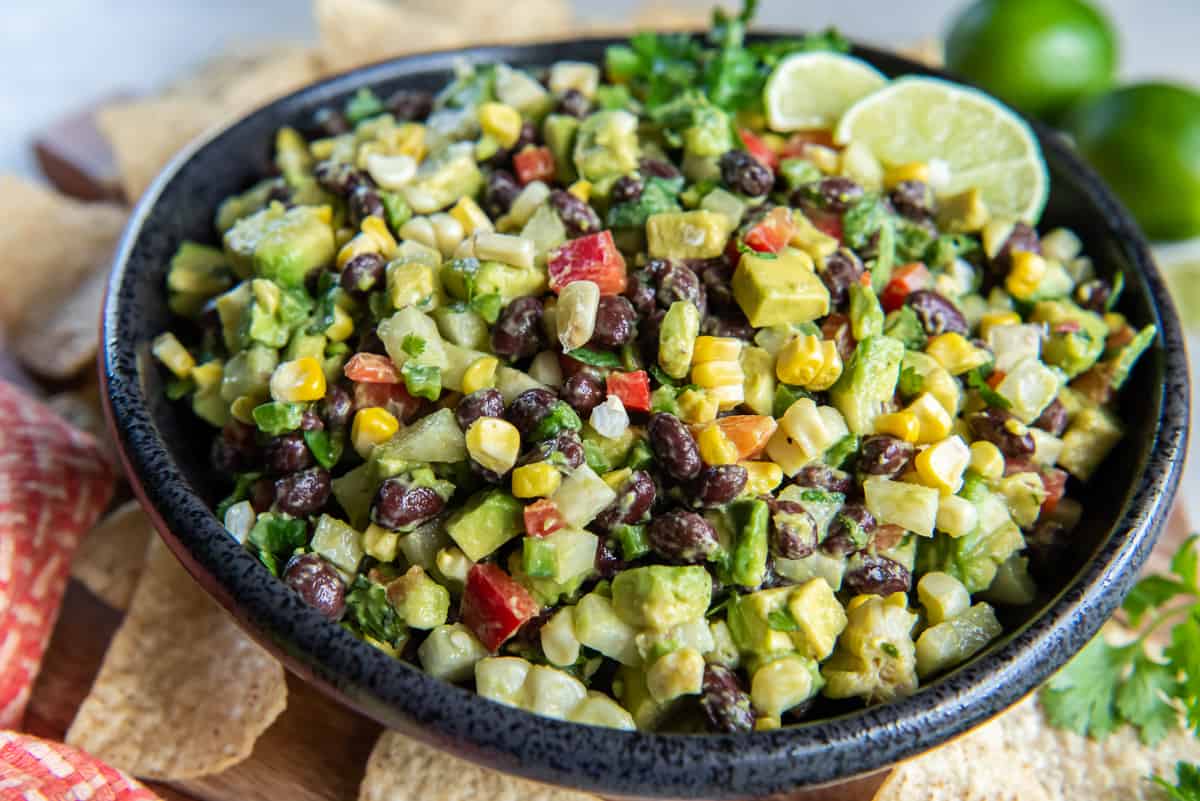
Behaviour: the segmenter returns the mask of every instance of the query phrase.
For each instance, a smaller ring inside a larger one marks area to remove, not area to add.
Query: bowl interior
[[[615,795],[751,797],[865,773],[943,741],[1016,701],[1081,646],[1111,612],[1151,547],[1177,480],[1186,418],[1187,379],[1176,317],[1136,228],[1099,182],[1052,133],[1037,127],[1051,172],[1051,197],[1041,228],[1065,225],[1079,233],[1100,274],[1125,273],[1126,289],[1119,308],[1135,325],[1158,324],[1161,341],[1138,366],[1120,403],[1129,434],[1086,490],[1072,489],[1085,508],[1058,586],[1045,587],[1035,604],[1005,611],[1007,633],[977,658],[921,688],[908,700],[867,710],[830,708],[831,717],[781,731],[734,737],[627,734],[551,721],[499,706],[398,663],[321,619],[234,542],[207,509],[228,490],[207,465],[210,432],[185,409],[164,399],[162,375],[149,356],[149,341],[170,325],[163,286],[170,257],[184,239],[219,245],[212,223],[215,206],[271,170],[273,132],[284,123],[305,127],[316,109],[342,100],[364,85],[384,94],[402,87],[436,90],[450,78],[455,60],[537,65],[565,58],[599,60],[608,39],[558,44],[492,48],[417,57],[381,64],[316,85],[272,104],[190,149],[168,169],[139,206],[119,254],[105,314],[105,372],[113,421],[136,488],[170,543],[199,581],[296,670],[387,725],[402,728],[471,758],[528,776]],[[931,72],[897,57],[862,49],[857,53],[890,74]]]

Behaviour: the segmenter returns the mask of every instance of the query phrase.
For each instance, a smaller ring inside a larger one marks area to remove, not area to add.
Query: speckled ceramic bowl
[[[386,656],[316,614],[228,535],[209,508],[225,492],[206,466],[210,431],[163,395],[163,378],[149,354],[150,339],[169,325],[163,284],[169,259],[182,239],[216,242],[211,222],[217,203],[271,169],[272,136],[279,125],[307,123],[316,108],[339,102],[366,85],[386,94],[400,87],[440,88],[457,60],[539,65],[563,59],[599,60],[610,41],[596,39],[516,47],[484,48],[417,56],[363,68],[285,97],[191,146],[159,178],[137,208],[120,248],[104,313],[103,371],[111,420],[132,484],[167,542],[202,585],[298,674],[370,716],[455,754],[500,770],[614,797],[695,798],[753,798],[859,778],[939,744],[1001,711],[1035,688],[1094,635],[1128,590],[1163,524],[1181,471],[1188,414],[1188,376],[1179,321],[1141,233],[1113,196],[1054,133],[1035,125],[1049,166],[1053,187],[1043,226],[1067,225],[1079,233],[1102,275],[1124,270],[1127,285],[1120,309],[1138,326],[1154,322],[1161,333],[1155,348],[1140,362],[1121,402],[1129,434],[1086,491],[1084,516],[1058,586],[1047,587],[1035,605],[1008,615],[1006,634],[980,655],[899,702],[842,713],[780,730],[735,736],[663,735],[621,732],[546,719],[489,701]],[[891,75],[931,71],[892,55],[861,48],[856,53]]]

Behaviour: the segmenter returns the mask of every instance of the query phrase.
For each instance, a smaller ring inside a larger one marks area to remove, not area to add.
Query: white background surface
[[[37,174],[27,143],[31,134],[60,115],[110,92],[154,89],[231,45],[246,41],[314,39],[315,31],[306,0],[0,0],[0,149],[0,173]],[[849,37],[885,46],[897,47],[942,34],[956,11],[967,4],[962,0],[839,0],[830,3],[807,0],[761,0],[760,26],[812,30],[834,25]],[[1121,76],[1126,79],[1169,78],[1200,86],[1200,0],[1096,0],[1109,14],[1121,38]],[[615,20],[644,5],[637,0],[605,0],[601,3],[573,0],[580,17],[590,21]],[[1200,522],[1200,436],[1195,436],[1190,451],[1192,468],[1183,493],[1191,519]],[[709,6],[711,0],[676,0],[670,7]],[[1200,356],[1200,340],[1193,336],[1192,352]],[[1193,376],[1200,372],[1194,356]]]

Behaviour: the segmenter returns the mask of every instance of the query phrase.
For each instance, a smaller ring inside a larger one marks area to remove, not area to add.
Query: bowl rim
[[[131,261],[158,200],[191,161],[241,126],[282,107],[315,105],[362,87],[454,65],[455,60],[545,63],[564,57],[561,51],[594,50],[627,39],[600,35],[522,44],[457,48],[407,56],[360,67],[304,87],[204,135],[182,150],[156,179],[134,209],[117,251],[102,317],[100,375],[106,418],[132,489],[159,532],[190,573],[258,640],[307,682],[382,723],[481,764],[529,778],[611,796],[745,798],[838,782],[869,774],[939,744],[979,724],[1024,697],[1088,641],[1113,612],[1134,581],[1164,523],[1179,480],[1186,446],[1189,384],[1182,331],[1176,311],[1139,228],[1098,177],[1049,129],[1027,118],[1047,159],[1063,166],[1105,214],[1105,222],[1147,284],[1149,306],[1164,350],[1163,393],[1147,460],[1149,468],[1135,481],[1111,531],[1089,560],[1036,617],[968,663],[904,699],[779,730],[733,735],[678,735],[620,731],[557,721],[493,702],[383,654],[308,608],[288,589],[232,540],[184,475],[154,423],[137,373],[148,344],[122,336],[130,315],[123,290],[132,279]],[[853,53],[887,72],[954,78],[892,53],[855,44]],[[751,39],[771,39],[795,33],[754,33]]]

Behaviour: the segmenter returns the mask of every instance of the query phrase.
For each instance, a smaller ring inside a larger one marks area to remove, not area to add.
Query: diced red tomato
[[[764,449],[777,427],[777,421],[770,416],[750,415],[731,415],[717,419],[716,424],[737,449],[739,460],[751,459],[759,455]]]
[[[421,407],[422,400],[411,396],[402,383],[392,384],[356,382],[354,386],[354,408],[383,407],[401,421],[409,422]]]
[[[766,214],[745,233],[743,240],[747,246],[758,252],[778,253],[788,242],[794,233],[796,227],[792,213],[787,207],[776,207]]]
[[[812,209],[806,209],[805,213],[815,228],[826,235],[836,239],[841,243],[843,238],[843,225],[842,218],[835,214]]]
[[[992,389],[996,389],[1006,376],[1005,372],[998,370],[993,370],[986,380],[987,385]]]
[[[823,129],[815,129],[793,133],[779,153],[780,159],[803,157],[807,145],[818,145],[826,147],[833,147],[834,143],[831,131]]]
[[[777,170],[779,162],[779,157],[764,141],[750,130],[742,127],[739,131],[739,136],[746,149],[754,158],[773,172]]]
[[[1046,492],[1046,497],[1041,507],[1041,514],[1048,515],[1053,513],[1064,495],[1068,474],[1063,470],[1056,468],[1048,468],[1041,471],[1040,476]]]
[[[374,384],[400,384],[401,378],[394,364],[388,357],[378,354],[362,352],[354,355],[346,364],[344,368],[344,375],[353,381]]]
[[[514,580],[497,565],[489,563],[480,563],[472,566],[468,574],[461,607],[461,621],[471,629],[489,651],[494,652],[526,622],[539,611],[538,605],[527,590]]]
[[[931,274],[924,264],[920,262],[911,262],[895,269],[888,283],[879,298],[884,311],[890,312],[898,309],[903,306],[909,294],[928,286],[931,280]]]
[[[611,231],[605,230],[568,241],[551,254],[547,263],[550,287],[556,293],[572,281],[589,280],[597,283],[602,294],[619,294],[625,290],[627,283],[626,262],[614,243]]]
[[[556,174],[555,160],[551,150],[547,147],[541,147],[527,146],[513,156],[513,164],[517,177],[523,185],[537,180],[550,181]]]
[[[544,537],[566,526],[566,524],[556,504],[548,498],[538,500],[524,508],[524,524],[526,533],[530,536],[539,537]]]
[[[606,385],[607,393],[616,396],[628,411],[650,411],[650,391],[648,374],[642,370],[631,372],[611,372],[606,379]]]

